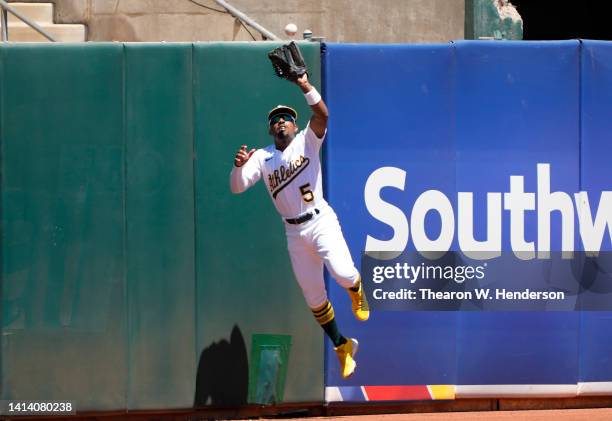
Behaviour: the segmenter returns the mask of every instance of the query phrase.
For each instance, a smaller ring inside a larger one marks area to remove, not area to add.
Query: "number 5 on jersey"
[[[308,203],[313,201],[314,199],[314,195],[312,191],[310,189],[310,184],[308,183],[299,187],[300,190],[303,198],[304,202]]]

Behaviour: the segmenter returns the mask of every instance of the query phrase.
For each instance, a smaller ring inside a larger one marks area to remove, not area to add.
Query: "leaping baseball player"
[[[242,193],[263,177],[269,194],[277,210],[283,219],[293,271],[306,301],[314,316],[334,345],[341,366],[342,376],[346,379],[354,373],[356,366],[354,357],[358,348],[358,340],[342,335],[335,321],[333,307],[328,299],[323,276],[323,263],[341,287],[346,289],[352,302],[352,312],[359,321],[366,321],[369,317],[369,310],[359,273],[354,264],[342,233],[338,219],[334,211],[323,197],[321,170],[319,152],[327,131],[328,110],[321,96],[308,80],[306,73],[292,81],[299,86],[312,110],[313,114],[305,128],[299,132],[297,123],[298,113],[290,106],[280,105],[272,109],[268,115],[269,134],[274,138],[274,143],[262,149],[248,149],[244,144],[236,153],[230,177],[231,192]]]

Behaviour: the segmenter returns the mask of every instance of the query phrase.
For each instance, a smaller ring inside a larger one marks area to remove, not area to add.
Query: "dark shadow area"
[[[224,340],[215,342],[203,350],[200,356],[197,371],[194,407],[202,407],[207,405],[220,406],[237,406],[246,404],[248,395],[248,379],[249,373],[247,352],[243,335],[236,324],[231,331],[230,341]]]
[[[612,28],[607,10],[608,2],[602,1],[564,2],[549,0],[511,0],[510,2],[515,5],[523,20],[523,40],[554,40],[575,39],[579,38],[586,39],[612,40]]]

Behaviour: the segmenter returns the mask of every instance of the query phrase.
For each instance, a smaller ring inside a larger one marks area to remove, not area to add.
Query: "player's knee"
[[[335,279],[344,287],[347,288],[353,286],[359,278],[359,274],[355,267],[348,267],[335,268],[330,270],[330,272]]]
[[[325,290],[309,291],[303,290],[304,297],[308,307],[313,308],[317,308],[326,302],[328,298]]]

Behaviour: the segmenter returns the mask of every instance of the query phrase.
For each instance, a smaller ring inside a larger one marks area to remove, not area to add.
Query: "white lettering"
[[[551,192],[551,171],[550,164],[540,162],[537,166],[537,193],[524,191],[524,175],[510,175],[510,191],[503,194],[503,209],[509,211],[510,223],[510,245],[515,255],[522,260],[536,259],[536,241],[527,241],[525,230],[526,212],[537,210],[537,258],[550,258],[551,246],[551,214],[559,211],[562,219],[561,248],[563,258],[571,258],[574,251],[575,230],[574,221],[574,204],[570,195],[561,191]],[[373,218],[393,228],[393,237],[385,241],[367,234],[365,248],[366,253],[381,252],[379,259],[395,259],[406,249],[409,238],[408,214],[398,207],[383,200],[380,195],[384,187],[392,187],[404,191],[407,172],[395,167],[383,167],[376,170],[369,176],[364,189],[365,206]],[[409,215],[415,249],[428,259],[436,259],[450,249],[455,235],[455,214],[450,200],[442,191],[428,190],[418,196]],[[459,247],[468,257],[483,260],[500,256],[502,245],[502,192],[487,192],[487,234],[485,239],[477,240],[474,233],[474,192],[458,192],[457,226]],[[575,207],[577,212],[580,236],[588,256],[597,256],[601,248],[606,229],[612,244],[612,191],[603,191],[597,208],[592,211],[587,192],[582,191],[574,194]],[[429,238],[425,230],[425,218],[430,211],[436,211],[441,217],[441,229],[437,238]],[[411,268],[414,280],[419,276],[419,268]],[[377,280],[384,273],[377,273]]]
[[[477,241],[474,236],[473,219],[474,219],[473,204],[473,193],[469,192],[458,192],[458,232],[459,246],[464,252],[466,256],[474,259],[485,260],[501,256],[502,225],[501,223],[502,217],[502,198],[501,193],[487,193],[487,238],[483,241]]]
[[[408,242],[409,236],[409,228],[407,219],[403,211],[397,207],[386,202],[380,197],[381,190],[385,187],[393,187],[404,191],[406,172],[400,169],[393,167],[383,167],[376,170],[369,176],[365,186],[364,193],[365,205],[370,214],[376,219],[388,225],[393,229],[394,233],[393,237],[388,240],[380,240],[367,234],[365,249],[366,252],[370,251],[393,252],[397,253],[382,253],[381,255],[388,259],[392,259],[400,255],[404,250]]]
[[[480,300],[484,299],[488,299],[490,291],[489,289],[475,289],[476,298]]]
[[[453,209],[449,199],[442,192],[435,190],[428,190],[420,195],[417,199],[412,210],[411,220],[413,241],[416,248],[419,252],[428,252],[423,254],[426,258],[435,259],[440,257],[449,250],[454,237],[455,225]],[[432,210],[437,211],[441,218],[441,228],[440,233],[437,239],[433,240],[427,237],[425,230],[425,218],[427,213]]]
[[[571,197],[566,193],[558,191],[550,193],[550,164],[537,164],[537,186],[538,244],[538,259],[550,258],[550,241],[551,233],[550,226],[551,212],[556,211],[561,212],[562,218],[562,258],[572,258],[574,249],[574,209]]]
[[[524,176],[510,176],[510,192],[504,194],[504,208],[510,211],[510,225],[511,247],[517,257],[523,260],[530,260],[535,258],[535,247],[534,242],[526,242],[524,238],[524,212],[527,210],[535,210],[535,193],[524,193]]]
[[[575,194],[575,199],[578,216],[580,234],[584,248],[588,256],[594,257],[598,257],[605,231],[607,226],[610,239],[612,243],[612,191],[602,191],[594,222],[593,220],[587,192],[582,191]]]

